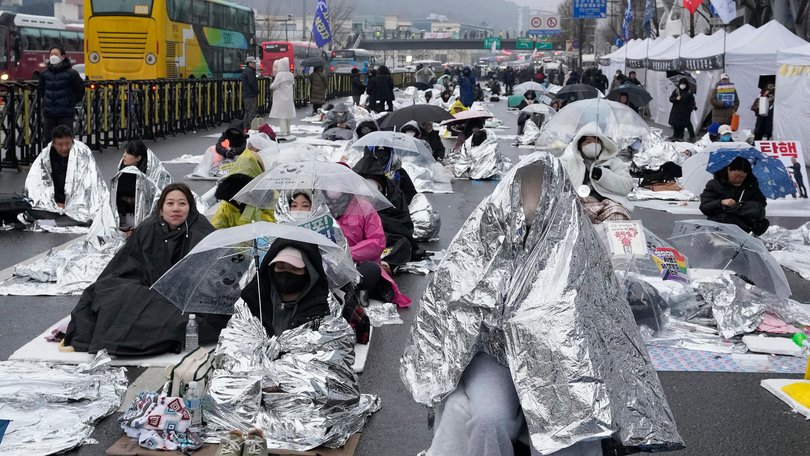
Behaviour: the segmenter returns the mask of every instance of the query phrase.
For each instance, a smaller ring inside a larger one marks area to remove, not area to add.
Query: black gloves
[[[596,180],[598,181],[602,176],[602,171],[601,167],[593,167],[591,171],[591,179]]]

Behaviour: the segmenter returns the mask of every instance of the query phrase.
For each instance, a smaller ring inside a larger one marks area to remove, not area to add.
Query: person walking
[[[256,58],[252,56],[248,56],[245,61],[245,68],[241,74],[242,96],[244,114],[243,121],[243,129],[246,130],[250,129],[252,120],[256,117],[257,111],[257,101],[259,92],[258,81],[256,75]]]
[[[312,104],[312,115],[317,114],[319,109],[325,104],[327,95],[328,83],[328,78],[324,73],[324,66],[319,66],[314,68],[314,70],[309,77],[310,83],[310,101]]]
[[[733,116],[739,107],[739,99],[735,88],[730,82],[729,74],[724,73],[720,75],[720,80],[712,90],[709,95],[711,104],[713,108],[712,113],[712,122],[716,122],[720,125],[731,125]],[[718,90],[722,98],[718,98]]]
[[[386,66],[383,65],[378,68],[376,77],[369,81],[369,90],[373,95],[375,101],[379,106],[379,111],[385,110],[389,111],[393,111],[394,89],[394,83],[389,70]]]
[[[799,198],[808,198],[807,191],[805,186],[803,182],[802,165],[798,163],[796,156],[790,159],[792,164],[790,167],[792,174],[797,186],[799,193]],[[794,192],[794,199],[796,196]]]
[[[279,136],[288,136],[290,133],[290,121],[295,118],[295,108],[293,91],[294,77],[290,71],[289,58],[285,57],[274,62],[274,78],[270,88],[273,92],[273,97],[271,109],[269,117],[279,119],[280,125]]]
[[[687,78],[681,78],[678,83],[678,86],[672,93],[669,100],[672,104],[672,106],[669,118],[669,123],[673,129],[673,139],[682,140],[683,138],[684,128],[689,132],[689,141],[693,141],[696,139],[694,129],[691,120],[691,113],[697,109],[694,96],[691,92]]]
[[[351,93],[353,101],[355,106],[359,106],[361,97],[364,92],[366,88],[362,81],[362,77],[360,73],[360,70],[356,68],[352,68],[350,77],[351,89]]]
[[[43,146],[50,142],[53,129],[59,125],[64,125],[74,130],[75,107],[83,98],[85,89],[84,82],[78,72],[73,69],[70,61],[62,47],[53,47],[50,51],[50,55],[46,69],[40,75],[38,89],[42,110],[42,142]]]

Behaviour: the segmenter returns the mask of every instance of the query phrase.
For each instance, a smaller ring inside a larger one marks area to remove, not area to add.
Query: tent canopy
[[[810,43],[785,49],[780,49],[777,54],[777,64],[782,65],[786,64],[793,65],[810,65]]]
[[[761,64],[763,58],[767,58],[771,62],[776,63],[776,53],[781,49],[788,49],[806,44],[806,42],[791,32],[775,19],[758,28],[754,34],[748,35],[750,39],[744,39],[733,46],[727,46],[726,60],[727,64]],[[775,74],[776,68],[773,68],[773,72],[768,74]]]

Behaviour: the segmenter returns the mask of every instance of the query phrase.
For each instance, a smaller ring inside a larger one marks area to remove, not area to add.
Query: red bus
[[[68,27],[58,18],[14,13],[2,11],[0,15],[0,81],[20,79],[24,80],[37,79],[47,64],[50,48],[55,47],[61,47],[65,49],[69,58],[73,64],[84,64],[84,35],[82,30]]]
[[[305,59],[319,57],[326,61],[325,54],[319,49],[315,43],[300,41],[272,41],[261,43],[261,76],[272,76],[273,64],[276,60],[286,57],[290,60],[290,71],[296,74],[302,74],[304,69],[301,63]]]

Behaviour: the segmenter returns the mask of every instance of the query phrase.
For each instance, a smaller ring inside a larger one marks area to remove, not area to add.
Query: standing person
[[[802,165],[798,163],[797,159],[798,158],[794,157],[790,159],[792,164],[790,167],[793,177],[796,182],[799,193],[799,198],[808,198],[807,191],[803,182]],[[794,192],[794,199],[796,196]]]
[[[377,111],[377,100],[374,93],[373,82],[377,75],[377,72],[374,68],[368,71],[368,76],[366,84],[366,91],[367,95],[366,106],[369,111]]]
[[[669,123],[673,128],[673,139],[682,140],[683,138],[684,128],[686,128],[689,134],[689,141],[695,141],[695,133],[691,121],[691,112],[697,110],[694,96],[691,92],[687,78],[681,78],[678,83],[678,86],[672,93],[669,100],[672,104],[671,112],[669,118]]]
[[[252,120],[256,117],[257,111],[257,101],[259,92],[258,81],[256,75],[256,57],[248,56],[245,61],[245,68],[241,75],[243,110],[244,108],[243,129],[246,130],[250,129]]]
[[[351,89],[351,93],[353,101],[355,106],[359,106],[361,97],[364,92],[366,88],[362,81],[362,77],[360,73],[360,70],[356,68],[352,68],[350,77]]]
[[[515,84],[515,78],[514,69],[511,67],[507,67],[504,73],[503,78],[506,91],[504,94],[508,96],[513,94],[513,88]]]
[[[369,90],[372,91],[375,101],[379,105],[380,111],[384,109],[388,111],[393,111],[394,89],[394,84],[389,69],[383,65],[378,68],[376,76],[369,83]]]
[[[756,98],[751,108],[756,118],[756,121],[754,133],[756,142],[766,137],[771,140],[773,133],[774,97],[775,91],[775,86],[772,84],[768,84],[767,88],[761,92],[760,96]],[[766,97],[768,102],[767,111],[764,115],[760,113],[760,101],[761,97]]]
[[[710,102],[713,108],[712,113],[712,121],[722,125],[730,125],[732,122],[732,116],[739,107],[739,99],[735,88],[731,87],[725,90],[725,94],[722,100],[718,98],[718,88],[722,88],[722,86],[730,86],[730,79],[728,74],[724,73],[720,75],[720,80],[715,86],[710,93]]]
[[[608,86],[609,82],[607,78],[603,73],[601,69],[595,69],[596,73],[594,77],[594,87],[601,91],[602,93],[606,93]]]
[[[616,70],[616,73],[612,81],[610,86],[610,90],[612,90],[616,88],[621,86],[624,82],[625,78],[621,70]]]
[[[636,72],[634,71],[630,71],[628,75],[628,78],[624,80],[623,84],[641,86],[643,87],[643,85],[637,78]]]
[[[475,100],[475,90],[477,83],[469,67],[465,67],[459,79],[460,91],[460,99],[463,105],[469,108]]]
[[[78,72],[73,69],[70,61],[62,47],[53,47],[50,51],[50,55],[46,69],[40,75],[38,90],[42,108],[43,122],[42,146],[51,141],[51,134],[56,125],[64,125],[73,129],[75,116],[75,105],[82,100],[84,93],[84,82]]]
[[[328,83],[328,78],[324,73],[324,66],[319,66],[314,68],[313,73],[309,76],[310,86],[310,101],[313,107],[312,114],[317,114],[319,109],[325,104],[327,95]]]
[[[293,91],[294,77],[290,71],[289,59],[285,57],[274,62],[274,78],[270,88],[273,92],[273,99],[269,117],[279,119],[280,125],[280,136],[286,136],[290,134],[290,120],[295,118],[295,108]]]

